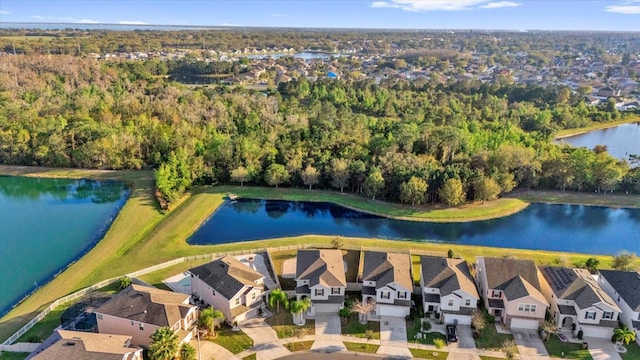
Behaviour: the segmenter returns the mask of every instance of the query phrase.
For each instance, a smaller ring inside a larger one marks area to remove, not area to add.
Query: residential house
[[[97,320],[98,333],[132,336],[131,344],[146,347],[151,343],[150,335],[157,329],[163,327],[169,327],[177,333],[182,342],[187,342],[191,339],[193,327],[197,320],[197,307],[189,304],[190,295],[183,294],[140,285],[133,284],[121,291],[108,301],[94,310]]]
[[[441,257],[420,256],[421,273],[420,284],[423,297],[423,308],[426,313],[440,313],[440,319],[445,323],[471,324],[472,313],[477,308],[480,298],[466,261],[461,259],[453,259]]]
[[[411,271],[411,256],[407,253],[390,253],[370,251],[365,251],[363,255],[362,279],[362,303],[376,303],[374,312],[367,315],[370,320],[380,320],[381,316],[405,317],[410,314],[411,302],[411,295],[413,291],[413,283]]]
[[[78,360],[143,360],[142,348],[131,347],[131,336],[71,331],[58,329],[54,334],[55,339],[53,343],[42,350],[38,349],[28,356],[27,359],[40,360],[61,359]]]
[[[597,92],[597,96],[602,97],[608,98],[611,97],[615,97],[620,96],[620,90],[616,90],[608,86],[606,87],[600,88]]]
[[[530,260],[524,260],[501,258],[477,257],[476,272],[476,282],[480,295],[484,299],[484,303],[490,314],[495,316],[497,320],[512,328],[536,329],[544,321],[546,310],[550,305],[543,294],[541,284],[544,279],[534,262]]]
[[[306,317],[314,317],[318,313],[336,313],[344,307],[346,284],[345,267],[341,250],[333,249],[321,249],[319,250],[298,250],[296,264],[296,288],[295,292],[297,300],[307,297],[311,298],[312,306],[308,311]]]
[[[230,324],[258,316],[260,306],[264,304],[263,299],[263,294],[265,290],[263,275],[231,256],[227,256],[189,270],[191,274],[191,291],[193,295],[223,313],[226,321]]]
[[[612,270],[599,270],[598,282],[605,292],[610,295],[612,299],[616,301],[621,310],[619,320],[626,325],[630,329],[634,329],[636,333],[636,342],[640,343],[640,272]]]
[[[611,338],[616,327],[620,309],[612,299],[600,286],[588,270],[559,267],[542,267],[541,271],[547,283],[543,285],[543,293],[550,304],[550,312],[557,326],[573,330],[574,337],[582,329],[583,336],[605,338]]]

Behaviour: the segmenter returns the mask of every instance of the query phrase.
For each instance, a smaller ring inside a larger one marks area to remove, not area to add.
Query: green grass
[[[417,349],[411,348],[409,349],[414,358],[429,359],[442,360],[446,360],[449,353],[447,352],[433,351],[422,349]],[[435,353],[436,355],[433,354]]]
[[[346,335],[350,335],[361,338],[366,338],[366,334],[367,330],[373,331],[373,335],[372,339],[380,339],[380,323],[378,322],[370,321],[365,324],[361,324],[358,319],[358,314],[352,313],[347,320],[347,324],[342,326],[342,334]]]
[[[548,340],[543,342],[550,356],[562,358],[584,360],[591,360],[592,358],[588,350],[582,348],[582,344],[579,343],[565,342],[560,341],[557,336],[551,335]]]
[[[350,351],[366,353],[376,353],[380,345],[364,343],[347,342],[343,342],[347,350]]]
[[[623,354],[620,354],[623,360],[640,360],[640,346],[635,342],[633,343],[625,346],[627,350],[627,352]]]
[[[281,339],[285,338],[298,337],[315,334],[315,321],[313,320],[307,319],[304,326],[299,326],[294,324],[292,315],[287,311],[282,308],[280,313],[277,315],[275,309],[269,309],[274,315],[266,319],[266,321],[276,332],[277,336]]]
[[[30,329],[20,337],[18,338],[17,342],[42,342],[47,339],[60,324],[60,318],[66,309],[68,309],[73,303],[70,302],[57,307],[43,318],[42,320],[37,323]]]
[[[590,126],[579,128],[559,130],[555,135],[556,139],[569,136],[576,135],[595,130],[607,128],[629,123],[637,122],[640,121],[640,118],[632,116],[621,120],[602,123],[592,123]]]
[[[481,333],[479,338],[475,339],[476,347],[480,349],[493,350],[501,350],[504,341],[509,340],[514,340],[513,336],[509,334],[504,334],[498,333],[496,329],[494,324],[488,324]]]
[[[2,352],[0,355],[0,360],[24,360],[31,353],[11,352]]]
[[[255,353],[250,355],[249,355],[243,358],[243,360],[257,360],[257,354]]]
[[[315,341],[302,341],[300,342],[295,342],[284,344],[284,345],[288,350],[293,352],[302,351],[306,351],[310,350],[314,342]]]
[[[514,197],[528,202],[583,205],[622,208],[640,208],[640,195],[616,194],[593,193],[566,191],[542,191],[538,190],[534,191],[518,190],[507,195],[509,197]]]
[[[218,336],[212,341],[225,348],[234,354],[237,354],[241,352],[249,349],[253,347],[253,340],[242,331],[233,331],[228,325],[224,325],[216,331]]]
[[[443,340],[446,345],[446,337],[442,334],[438,332],[428,332],[424,333],[419,326],[421,326],[420,321],[409,320],[411,321],[407,321],[407,338],[408,342],[413,343],[417,343],[429,345],[435,345],[433,340],[439,339]],[[422,332],[424,335],[423,338],[415,339],[415,337],[418,332]]]
[[[374,200],[356,195],[331,191],[276,188],[225,185],[217,187],[213,190],[222,193],[232,193],[245,198],[261,198],[298,201],[332,202],[350,208],[369,213],[393,218],[418,221],[449,222],[456,222],[489,219],[501,217],[519,212],[529,204],[516,198],[504,198],[483,203],[469,204],[453,208],[436,205],[430,206],[411,206]]]

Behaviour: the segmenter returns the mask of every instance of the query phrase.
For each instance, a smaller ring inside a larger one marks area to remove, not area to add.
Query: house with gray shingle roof
[[[55,339],[52,344],[43,349],[37,349],[27,357],[27,359],[40,360],[61,359],[70,360],[143,360],[142,348],[130,347],[132,336],[72,331],[57,329],[54,333],[53,338]]]
[[[411,258],[409,254],[379,252],[371,251],[365,251],[363,255],[362,276],[362,303],[375,303],[375,310],[367,315],[368,320],[379,321],[381,316],[401,317],[404,318],[410,314],[411,302],[411,295],[413,291],[413,281],[411,271]]]
[[[582,329],[583,335],[588,337],[611,338],[616,327],[620,309],[612,299],[601,287],[588,270],[560,267],[552,267],[541,267],[541,271],[548,285],[543,287],[543,293],[550,304],[550,313],[557,326],[573,331],[574,337]]]
[[[197,307],[189,304],[190,295],[163,290],[152,287],[133,284],[121,291],[108,301],[93,311],[96,316],[98,332],[106,334],[127,335],[132,337],[131,345],[147,347],[151,341],[150,335],[157,329],[163,327],[169,327],[174,330],[183,342],[187,342],[191,339],[197,318]]]
[[[617,303],[621,310],[619,320],[628,326],[629,329],[635,329],[636,335],[636,342],[640,345],[640,272],[613,270],[599,270],[598,282],[605,292]]]
[[[336,313],[344,307],[346,284],[346,271],[341,250],[331,249],[322,249],[318,250],[298,250],[296,262],[296,288],[295,292],[297,301],[307,297],[311,299],[312,305],[305,315],[310,318],[314,318],[316,313]]]
[[[188,270],[191,274],[191,291],[193,295],[214,308],[223,312],[226,322],[231,324],[259,315],[259,308],[263,305],[264,281],[264,276],[258,272],[232,256],[227,256]]]
[[[480,298],[466,261],[459,259],[453,259],[441,257],[420,256],[421,275],[420,282],[423,298],[423,307],[426,313],[440,314],[441,320],[445,323],[471,324],[472,313],[477,307]]]
[[[544,321],[546,310],[550,305],[542,292],[542,286],[546,281],[533,261],[501,258],[477,257],[476,272],[475,277],[480,296],[484,299],[485,306],[491,315],[495,316],[496,320],[512,328],[536,329]]]

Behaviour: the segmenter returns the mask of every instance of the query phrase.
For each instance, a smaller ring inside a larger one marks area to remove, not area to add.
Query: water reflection
[[[640,253],[640,209],[617,209],[571,205],[534,204],[518,214],[498,219],[463,223],[436,223],[395,220],[364,213],[327,203],[297,202],[241,199],[236,202],[223,204],[189,240],[190,244],[214,244],[313,234],[440,242],[517,248],[611,254],[624,250]],[[231,224],[242,224],[241,228]]]

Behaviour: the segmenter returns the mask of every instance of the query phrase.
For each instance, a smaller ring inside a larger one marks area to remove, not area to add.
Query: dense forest
[[[388,80],[377,83],[372,80],[294,80],[267,91],[254,91],[236,87],[187,87],[158,75],[158,60],[103,62],[75,56],[0,56],[0,163],[11,164],[108,169],[155,168],[159,197],[170,203],[194,185],[230,182],[332,189],[413,204],[439,202],[454,205],[471,200],[490,200],[517,187],[589,191],[620,191],[640,192],[640,164],[616,160],[602,146],[595,149],[563,147],[552,143],[554,131],[631,116],[619,113],[613,106],[590,107],[565,89],[518,85],[505,80],[488,83],[473,81],[440,82]]]

